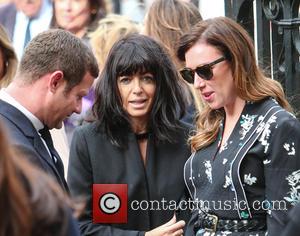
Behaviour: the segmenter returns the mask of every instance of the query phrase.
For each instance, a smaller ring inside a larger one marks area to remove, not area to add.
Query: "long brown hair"
[[[256,63],[253,43],[247,32],[236,22],[226,17],[218,17],[200,22],[194,26],[192,30],[181,38],[177,52],[178,58],[184,61],[186,52],[199,41],[204,42],[218,49],[227,59],[230,63],[233,77],[238,96],[244,100],[256,102],[264,99],[268,97],[273,97],[285,110],[292,111],[291,107],[285,97],[282,87],[279,82],[266,77]],[[223,109],[215,110],[206,105],[199,115],[197,121],[197,133],[189,139],[193,150],[197,150],[206,146],[214,141],[218,132],[221,119],[224,117]]]
[[[43,173],[34,167],[21,156],[14,151],[7,139],[3,126],[0,123],[0,210],[0,236],[17,236],[21,235],[26,236],[54,235],[61,236],[66,234],[71,203],[65,194],[55,182]]]
[[[4,74],[3,78],[0,78],[0,88],[5,87],[7,87],[15,75],[17,69],[18,61],[13,47],[11,41],[10,41],[8,36],[3,27],[0,24],[0,51],[2,51],[4,63]]]
[[[180,69],[185,65],[177,59],[176,54],[177,43],[179,42],[181,36],[192,28],[192,26],[202,20],[201,14],[197,8],[191,3],[185,2],[181,0],[157,0],[152,3],[147,14],[145,25],[145,33],[149,36],[160,42],[167,50],[178,69]]]
[[[148,11],[145,23],[145,34],[153,38],[162,44],[171,57],[176,66],[177,70],[184,68],[184,63],[176,58],[176,53],[177,45],[182,35],[189,31],[195,24],[202,20],[201,14],[195,5],[191,3],[185,2],[181,0],[155,0],[152,4]],[[188,105],[194,100],[197,111],[201,110],[203,106],[202,100],[199,95],[195,89],[184,81],[179,74],[180,82],[182,86],[183,93]]]

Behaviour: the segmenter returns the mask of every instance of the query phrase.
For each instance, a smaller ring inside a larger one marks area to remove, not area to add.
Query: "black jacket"
[[[96,123],[92,123],[77,129],[74,134],[71,146],[68,174],[68,181],[71,193],[75,196],[85,195],[87,198],[87,205],[86,210],[80,220],[80,229],[82,235],[103,235],[107,236],[114,235],[123,236],[144,235],[144,231],[147,231],[165,223],[171,219],[174,214],[174,210],[133,210],[130,206],[133,201],[153,200],[170,202],[172,200],[178,202],[184,193],[185,187],[183,176],[183,166],[190,154],[190,149],[186,143],[189,128],[185,127],[177,138],[179,140],[175,144],[165,143],[155,146],[151,135],[148,141],[146,167],[141,157],[137,141],[133,133],[128,134],[129,145],[127,149],[122,149],[112,145],[104,133],[96,130]],[[92,184],[128,184],[128,224],[96,224],[92,224]]]
[[[54,177],[64,190],[68,191],[68,187],[64,177],[64,170],[62,160],[57,156],[57,164],[55,165],[52,160],[41,138],[31,122],[23,113],[13,106],[1,100],[0,101],[0,119],[4,124],[8,132],[11,141],[14,147],[19,151],[34,164],[40,168],[45,172],[49,174]]]

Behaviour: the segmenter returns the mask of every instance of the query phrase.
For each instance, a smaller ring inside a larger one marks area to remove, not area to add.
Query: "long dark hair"
[[[143,35],[133,34],[122,39],[115,43],[110,52],[96,88],[96,101],[93,108],[98,120],[100,128],[104,123],[105,132],[112,143],[120,147],[125,147],[127,143],[127,135],[131,130],[130,122],[127,114],[123,107],[117,84],[117,80],[119,76],[150,72],[153,75],[156,82],[156,89],[155,96],[148,124],[148,128],[154,136],[156,141],[166,141],[171,142],[176,141],[176,135],[180,127],[179,119],[184,113],[185,107],[177,71],[169,56],[157,42],[149,37]]]

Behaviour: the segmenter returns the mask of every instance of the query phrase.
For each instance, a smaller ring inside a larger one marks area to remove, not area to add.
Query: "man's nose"
[[[74,110],[75,113],[80,114],[82,110],[82,100],[81,98],[80,102],[78,102],[75,108],[75,112]]]

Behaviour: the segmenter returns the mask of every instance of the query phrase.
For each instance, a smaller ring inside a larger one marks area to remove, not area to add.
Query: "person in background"
[[[143,0],[120,0],[119,5],[120,3],[120,14],[130,18],[133,21],[137,23],[143,23],[144,18],[146,9],[145,1]]]
[[[125,16],[118,15],[114,14],[109,14],[104,18],[99,21],[97,29],[89,34],[90,44],[92,48],[98,63],[100,72],[104,66],[107,57],[110,50],[115,42],[124,37],[132,33],[140,33],[140,26]]]
[[[28,45],[21,60],[15,77],[8,87],[0,91],[0,116],[8,130],[12,143],[16,149],[23,153],[29,160],[45,172],[49,174],[60,184],[63,189],[68,190],[68,187],[64,177],[64,169],[63,164],[59,155],[55,149],[48,129],[61,128],[63,120],[74,112],[81,113],[82,99],[88,92],[95,79],[98,75],[98,69],[97,62],[92,52],[80,39],[68,32],[63,30],[50,30],[42,33],[35,37]]]
[[[184,194],[185,189],[182,174],[183,166],[190,154],[186,141],[190,127],[179,121],[179,114],[184,113],[184,104],[176,69],[170,58],[156,41],[144,35],[133,34],[125,37],[116,42],[110,51],[96,87],[96,101],[94,107],[96,120],[75,130],[70,150],[70,156],[68,174],[68,181],[71,193],[74,197],[86,196],[87,202],[86,210],[79,220],[81,235],[87,235],[128,236],[139,235],[154,236],[181,235],[183,231],[184,221],[177,222],[172,209],[157,210],[128,208],[128,222],[124,224],[100,224],[92,223],[92,184],[128,184],[128,207],[134,201],[161,201],[165,200],[168,204],[172,201],[178,202]]]
[[[12,45],[6,32],[4,28],[0,25],[0,88],[7,87],[8,85],[12,80],[16,72],[18,61]]]
[[[25,48],[29,41],[39,33],[48,29],[49,28],[52,14],[52,5],[50,0],[13,0],[12,2],[4,5],[0,7],[0,22],[6,29],[11,40],[12,40],[15,51],[17,55],[18,59],[20,59],[23,53],[24,48]]]
[[[188,2],[194,4],[197,8],[199,5],[199,0],[182,0],[180,1]]]
[[[79,236],[78,227],[75,220],[72,216],[71,210],[72,206],[71,202],[59,187],[50,177],[43,173],[23,158],[18,157],[23,154],[17,153],[6,137],[6,131],[2,123],[0,123],[0,177],[0,210],[0,235],[19,236],[21,235],[26,236]]]
[[[185,165],[184,176],[186,184],[191,196],[198,207],[192,211],[192,217],[187,226],[186,235],[237,235],[241,236],[254,235],[280,235],[287,221],[289,209],[299,201],[300,190],[300,122],[290,113],[291,107],[286,99],[280,83],[264,76],[256,61],[253,43],[247,32],[237,23],[227,17],[217,17],[197,23],[192,29],[181,38],[177,54],[180,59],[186,62],[186,68],[181,71],[183,78],[194,85],[202,95],[205,105],[197,120],[197,132],[189,139],[193,153]]]
[[[195,24],[202,20],[201,14],[197,8],[192,4],[185,2],[181,0],[155,0],[150,7],[145,18],[144,31],[145,34],[153,38],[163,45],[167,51],[170,55],[178,70],[182,69],[186,64],[177,58],[176,53],[177,48],[180,37],[190,30]]]
[[[191,3],[184,2],[180,0],[155,0],[150,7],[145,20],[145,24],[144,33],[153,38],[162,44],[171,57],[176,66],[178,71],[183,68],[185,64],[177,59],[176,54],[177,45],[181,36],[185,33],[190,30],[192,26],[202,20],[199,10]],[[193,125],[196,116],[203,106],[199,93],[190,85],[184,81],[180,76],[182,90],[185,98],[187,109],[186,114],[183,118],[183,121]]]
[[[51,26],[54,28],[60,28],[68,31],[72,33],[78,37],[84,39],[87,44],[88,42],[88,36],[87,38],[88,33],[92,31],[97,27],[97,23],[99,19],[104,17],[106,13],[105,2],[104,0],[54,0],[53,3],[54,12],[53,14]]]

